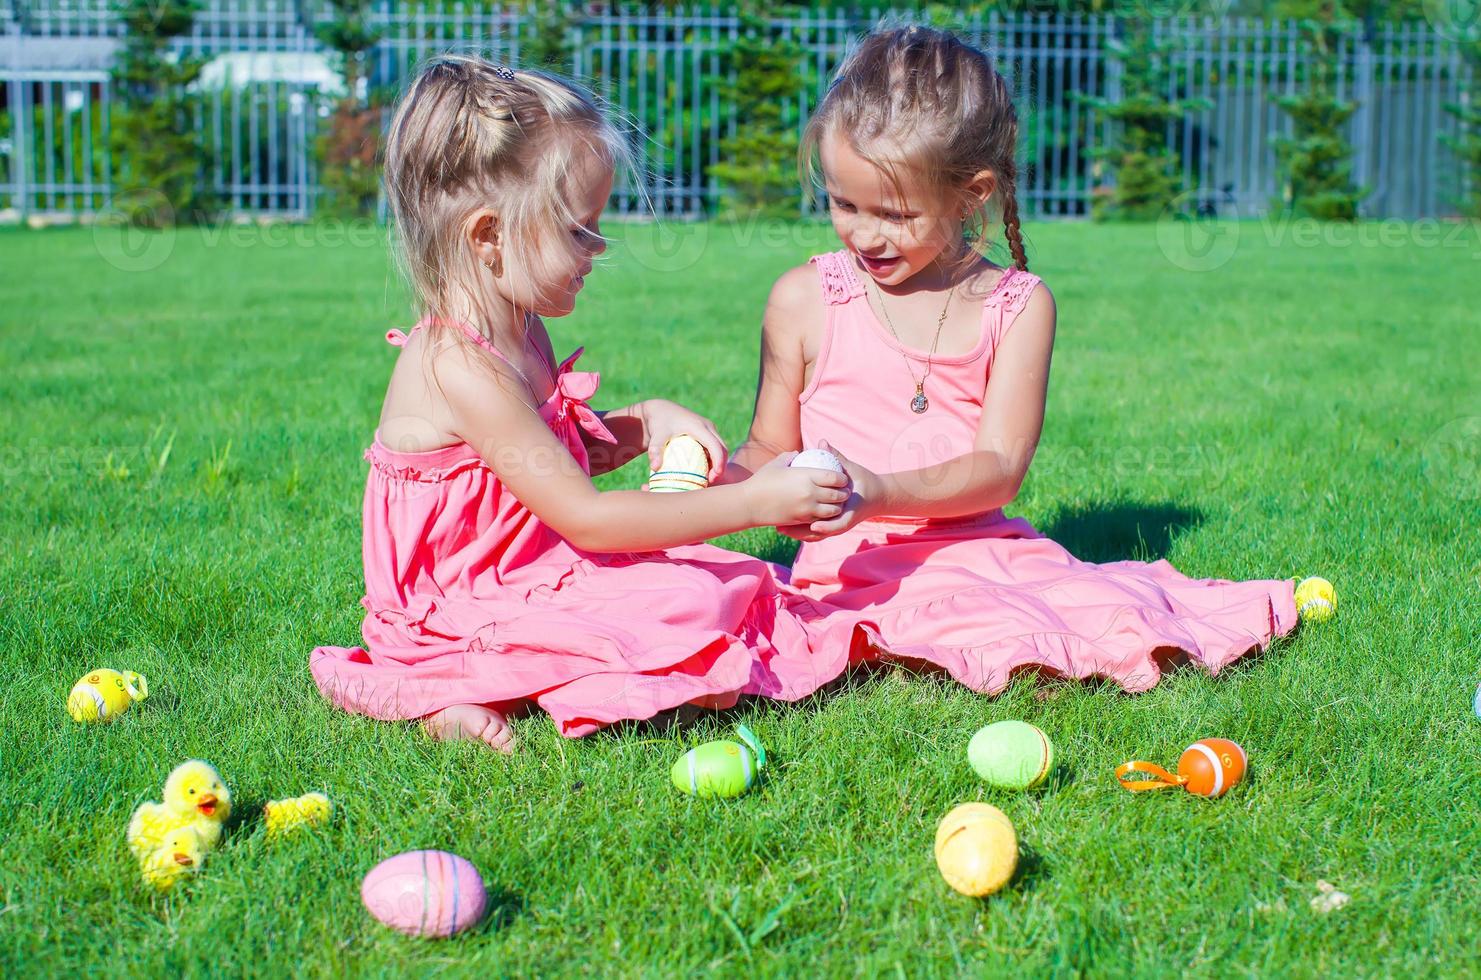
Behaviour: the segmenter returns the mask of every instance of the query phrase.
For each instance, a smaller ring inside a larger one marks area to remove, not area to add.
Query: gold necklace
[[[911,366],[909,357],[902,353],[908,373],[915,385],[915,393],[910,403],[911,410],[916,414],[922,414],[929,409],[929,400],[924,392],[924,385],[931,372],[933,363],[931,359],[936,352],[940,336],[954,293],[955,285],[947,291],[946,301],[938,318],[938,324],[931,350],[927,358],[925,372],[918,381]],[[869,281],[875,288],[876,298],[891,333],[902,348],[905,346],[893,324],[883,298],[883,293],[871,277]]]

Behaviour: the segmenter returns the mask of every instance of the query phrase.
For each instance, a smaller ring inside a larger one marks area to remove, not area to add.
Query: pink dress
[[[997,693],[1019,669],[1075,678],[1106,677],[1130,692],[1150,689],[1160,679],[1159,660],[1179,651],[1211,673],[1293,629],[1297,622],[1291,581],[1190,580],[1165,561],[1083,563],[1021,518],[1009,518],[999,509],[971,517],[933,520],[890,518],[865,521],[843,534],[801,546],[790,584],[807,596],[863,615],[887,656],[935,664],[975,691]],[[1023,271],[1008,270],[984,302],[981,339],[973,350],[960,356],[935,356],[927,385],[928,411],[915,415],[909,404],[913,387],[903,359],[909,356],[916,379],[924,373],[926,353],[902,347],[878,321],[865,298],[862,280],[848,251],[814,257],[827,304],[826,324],[812,378],[800,398],[802,444],[815,447],[823,439],[875,473],[919,469],[972,451],[995,350],[1025,305],[1039,278]]]
[[[531,699],[552,716],[561,734],[576,738],[619,720],[644,718],[688,702],[724,708],[744,693],[796,700],[842,673],[855,638],[852,620],[781,587],[772,564],[705,544],[638,554],[588,554],[577,549],[528,511],[467,443],[421,453],[392,450],[377,437],[366,453],[370,466],[363,507],[363,559],[366,585],[363,647],[318,647],[309,658],[314,680],[325,697],[347,710],[382,719],[415,719],[457,703],[509,705]],[[614,438],[586,402],[597,391],[598,374],[571,370],[580,349],[558,366],[555,389],[540,413],[583,468],[590,468],[581,432],[609,442]],[[460,324],[471,337],[498,357],[498,353],[473,327]],[[393,329],[387,339],[402,346],[408,337]]]

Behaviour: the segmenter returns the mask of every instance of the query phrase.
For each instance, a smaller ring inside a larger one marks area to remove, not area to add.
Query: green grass
[[[795,705],[759,705],[683,732],[638,728],[567,742],[542,715],[516,722],[522,750],[512,759],[331,710],[310,683],[308,650],[359,638],[361,460],[394,355],[381,333],[408,320],[380,241],[345,244],[321,229],[178,234],[157,268],[86,229],[0,233],[1,445],[0,651],[7,682],[0,708],[0,974],[581,973],[943,974],[1475,975],[1480,727],[1470,701],[1481,674],[1477,457],[1481,442],[1476,238],[1310,244],[1244,224],[1233,259],[1211,272],[1186,272],[1165,258],[1153,227],[1052,224],[1028,228],[1034,263],[1058,296],[1060,327],[1044,441],[1016,511],[1087,559],[1167,557],[1189,575],[1240,578],[1326,573],[1341,590],[1341,615],[1214,679],[1184,670],[1137,698],[1105,686],[1016,684],[995,700],[900,670],[854,675],[842,690]],[[626,228],[572,320],[552,325],[559,354],[580,341],[606,380],[598,406],[666,395],[713,416],[733,443],[749,421],[760,309],[774,275],[832,240],[819,228],[735,229],[689,225],[675,255],[653,247],[649,226]],[[166,900],[144,892],[123,843],[129,813],[181,758],[210,758],[230,782],[241,818],[199,880]],[[486,875],[495,910],[478,930],[449,942],[412,942],[379,927],[358,905],[359,876],[392,852],[430,845],[466,854]],[[939,817],[969,798],[1003,807],[1021,834],[1021,874],[1004,894],[980,903],[951,894],[934,871],[930,840]],[[684,745],[727,734],[736,719],[760,732],[775,762],[765,788],[732,803],[697,802],[673,791],[666,772]],[[1252,776],[1223,801],[1120,791],[1111,770],[1134,756],[1171,764],[1186,743],[1215,734],[1247,747]],[[1010,795],[981,786],[965,764],[966,740],[982,723],[1023,717],[1052,734],[1064,764],[1044,790]],[[78,727],[62,711],[71,681],[98,664],[142,670],[157,693],[110,727]],[[325,789],[340,810],[330,831],[270,846],[255,815],[265,799]],[[1322,879],[1351,894],[1350,905],[1323,917],[1308,907]],[[785,560],[785,541],[757,530],[730,543]]]

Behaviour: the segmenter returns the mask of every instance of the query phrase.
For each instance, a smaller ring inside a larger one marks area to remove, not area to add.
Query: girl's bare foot
[[[479,740],[498,751],[508,754],[513,752],[515,744],[511,728],[503,715],[486,706],[470,704],[451,705],[422,719],[423,726],[431,737],[438,740]]]

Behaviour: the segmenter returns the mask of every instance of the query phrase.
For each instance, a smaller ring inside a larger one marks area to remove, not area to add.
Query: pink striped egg
[[[363,879],[361,890],[362,901],[371,914],[382,923],[408,935],[444,937],[454,935],[479,921],[484,914],[487,898],[484,884],[476,868],[462,857],[441,850],[417,850],[396,855],[377,864]]]

